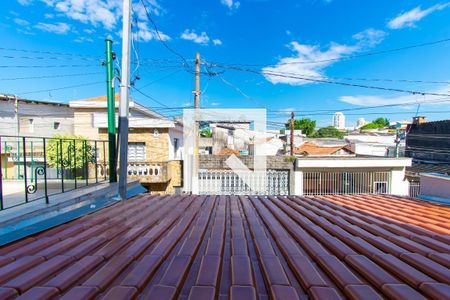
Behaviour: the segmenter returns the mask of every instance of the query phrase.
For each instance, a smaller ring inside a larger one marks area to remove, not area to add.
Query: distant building
[[[31,100],[20,98],[16,98],[12,95],[5,95],[0,94],[0,135],[11,135],[43,137],[51,137],[57,134],[73,134],[74,130],[74,111],[70,108],[68,104],[46,101]]]
[[[366,124],[366,120],[364,118],[360,118],[357,120],[356,127],[357,128],[359,128],[365,125]]]
[[[345,129],[345,117],[343,113],[341,112],[337,112],[333,115],[332,124],[332,125],[338,129]]]
[[[172,193],[182,185],[182,163],[184,148],[183,126],[179,122],[171,120],[151,110],[130,98],[129,109],[128,156],[128,174],[131,179],[139,179],[142,185],[148,187],[150,192],[159,193]],[[108,140],[107,103],[106,95],[97,97],[73,101],[68,104],[74,111],[74,122],[75,134],[97,139]],[[116,118],[116,127],[118,118],[119,94],[115,94]]]

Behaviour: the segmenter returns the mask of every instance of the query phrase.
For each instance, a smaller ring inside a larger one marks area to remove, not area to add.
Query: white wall
[[[19,106],[20,135],[46,137],[51,137],[57,134],[74,134],[74,129],[73,110],[67,106],[63,105],[57,105],[35,102],[30,103],[23,101],[19,101],[18,108]],[[0,101],[0,135],[16,135],[17,122],[15,118],[15,104],[13,99],[8,101]],[[59,122],[59,127],[55,130],[55,122]],[[33,126],[30,126],[30,119],[32,119]]]
[[[169,141],[169,160],[180,160],[184,159],[184,136],[183,131],[182,132],[183,127],[178,125],[174,128],[169,128],[169,133],[168,137]],[[177,138],[178,140],[178,152],[174,154],[174,139]]]

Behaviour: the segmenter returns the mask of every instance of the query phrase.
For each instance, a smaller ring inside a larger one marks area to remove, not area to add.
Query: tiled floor
[[[126,203],[113,206],[0,249],[0,299],[103,299],[247,299],[384,299],[450,299],[450,208],[398,197],[369,195],[353,196],[324,196],[313,198],[292,197],[182,196],[160,197],[141,195]]]

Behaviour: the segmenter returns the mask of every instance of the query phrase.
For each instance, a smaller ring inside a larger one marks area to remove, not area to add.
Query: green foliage
[[[360,130],[375,129],[383,128],[389,126],[389,120],[386,118],[384,118],[380,117],[365,125],[360,128]]]
[[[334,138],[343,139],[345,135],[333,126],[327,126],[329,127],[325,127],[321,128],[312,135],[311,137],[320,138]]]
[[[210,128],[204,128],[206,129],[202,129],[200,132],[200,136],[203,137],[208,138],[212,138],[212,132]]]
[[[384,127],[389,126],[389,120],[387,118],[381,118],[383,117],[378,118],[372,121],[373,124],[377,124],[383,127],[379,127],[381,128]]]
[[[293,162],[297,159],[296,158],[295,156],[288,156],[284,158],[284,161],[289,162]]]
[[[47,163],[52,167],[57,168],[55,167],[61,168],[61,164],[65,168],[83,168],[86,163],[95,163],[95,150],[83,136],[69,135],[55,135],[53,138],[48,140],[48,144],[46,146],[46,153]]]
[[[302,133],[309,137],[310,136],[313,134],[316,126],[316,121],[308,118],[305,118],[301,119],[295,119],[294,122],[294,129],[297,130],[299,129],[302,130]],[[290,122],[287,122],[285,125],[286,129],[290,129]]]

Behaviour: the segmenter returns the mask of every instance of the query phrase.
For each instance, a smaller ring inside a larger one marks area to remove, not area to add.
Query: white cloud
[[[238,9],[240,7],[240,3],[239,1],[229,0],[221,0],[221,3],[227,7],[229,7],[227,8],[231,10]]]
[[[47,14],[44,14],[44,16],[46,19],[50,19],[54,18],[54,14],[49,13],[45,13]]]
[[[375,96],[368,95],[346,96],[340,96],[339,100],[346,103],[359,106],[372,106],[385,105],[405,103],[411,103],[404,106],[409,106],[414,105],[414,103],[418,101],[430,104],[437,101],[436,99],[442,98],[438,96],[430,96],[414,95],[410,95],[404,95],[395,97]],[[450,84],[442,87],[435,90],[430,91],[430,93],[447,94],[450,88]],[[435,104],[447,104],[450,102],[439,102]]]
[[[295,40],[287,45],[293,53],[293,55],[279,59],[278,63],[273,66],[266,66],[262,71],[266,73],[282,73],[298,77],[326,78],[325,69],[333,64],[341,58],[364,50],[380,43],[387,34],[383,31],[370,28],[353,35],[353,37],[356,41],[353,45],[348,45],[331,42],[329,47],[325,50],[318,45],[301,44]],[[312,83],[312,81],[304,80],[296,78],[283,77],[270,74],[266,74],[264,78],[273,83],[282,83],[294,85],[300,85]]]
[[[302,44],[295,41],[289,44],[288,46],[294,53],[294,55],[289,57],[281,58],[276,65],[263,68],[263,72],[268,73],[287,73],[300,75],[304,77],[323,77],[325,68],[334,63],[333,60],[338,59],[345,55],[352,54],[358,50],[358,46],[352,46],[342,45],[335,43],[331,43],[330,47],[326,50],[322,51],[319,46]],[[265,75],[266,79],[275,84],[278,83],[285,83],[293,85],[309,84],[311,82],[295,78],[290,78],[275,76],[267,74]]]
[[[30,5],[33,0],[17,0],[19,4],[23,5],[24,6]]]
[[[157,33],[154,29],[149,29],[147,23],[143,22],[138,22],[137,24],[137,28],[133,33],[133,39],[145,42],[155,39],[158,39]],[[167,35],[159,31],[159,35],[161,39],[161,40],[166,41],[170,40],[171,38]]]
[[[409,11],[400,14],[396,17],[388,22],[387,26],[392,29],[399,29],[409,27],[415,27],[415,23],[419,21],[423,18],[432,13],[436,11],[442,10],[450,6],[450,2],[438,4],[432,6],[427,9],[423,9],[419,6]]]
[[[181,35],[180,37],[185,40],[189,40],[202,45],[206,45],[209,43],[210,39],[206,33],[207,32],[202,32],[199,34],[198,34],[193,30],[186,29]]]
[[[360,46],[368,46],[372,47],[377,45],[383,41],[387,34],[387,33],[381,30],[373,29],[374,28],[370,28],[353,35],[353,38],[357,40],[360,44]]]
[[[28,26],[30,23],[26,20],[18,18],[14,18],[13,21],[17,24],[21,26]]]
[[[213,102],[209,105],[214,106],[220,106],[220,103],[218,102]]]
[[[62,22],[56,23],[55,24],[45,23],[39,22],[38,24],[34,26],[36,28],[43,31],[58,34],[65,34],[69,31],[71,27],[67,24]]]
[[[83,36],[82,36],[78,37],[78,38],[74,40],[74,42],[79,43],[92,43],[94,40],[92,38]]]
[[[219,39],[213,39],[212,41],[215,46],[217,46],[222,45],[222,41]]]

